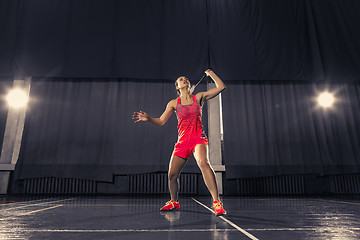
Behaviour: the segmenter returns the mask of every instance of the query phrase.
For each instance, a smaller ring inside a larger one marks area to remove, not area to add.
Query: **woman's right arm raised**
[[[162,115],[158,118],[154,118],[150,116],[146,113],[142,111],[136,112],[134,112],[133,117],[133,118],[135,121],[135,123],[142,121],[148,121],[159,126],[161,126],[165,124],[168,119],[169,119],[176,107],[175,102],[176,104],[176,100],[171,100],[167,105],[166,109],[165,110]]]

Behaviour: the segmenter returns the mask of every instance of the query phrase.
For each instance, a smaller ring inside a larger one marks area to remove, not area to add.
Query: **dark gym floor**
[[[191,240],[211,239],[215,240],[264,239],[294,239],[360,239],[360,201],[356,199],[309,197],[226,197],[222,199],[228,214],[223,217],[217,217],[210,211],[211,201],[210,197],[184,197],[180,199],[181,208],[173,212],[160,212],[159,208],[167,201],[167,197],[150,197],[97,196],[43,197],[29,197],[1,196],[0,201],[0,239],[125,239],[148,240],[152,239]]]

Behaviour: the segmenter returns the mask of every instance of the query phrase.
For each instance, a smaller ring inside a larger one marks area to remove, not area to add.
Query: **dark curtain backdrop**
[[[171,1],[159,0],[133,0],[129,1],[107,0],[76,0],[0,0],[0,76],[22,75],[44,77],[128,78],[141,79],[172,79],[183,73],[193,79],[210,65],[214,69],[226,80],[359,80],[360,68],[360,32],[357,28],[360,24],[360,1],[356,0],[225,0],[175,0]]]
[[[0,78],[0,152],[3,142],[4,135],[6,122],[7,117],[8,107],[6,100],[6,96],[9,90],[12,88],[13,80],[8,78]]]
[[[155,126],[135,125],[131,122],[131,113],[139,108],[155,115],[162,113],[167,102],[175,96],[173,82],[179,75],[185,75],[194,80],[200,79],[205,69],[211,67],[230,86],[224,95],[225,159],[228,177],[262,176],[293,173],[309,173],[324,174],[359,172],[359,113],[360,39],[360,1],[356,0],[172,0],[131,0],[126,1],[110,0],[0,0],[0,77],[32,76],[31,101],[27,115],[22,149],[16,176],[21,178],[43,176],[75,176],[108,181],[114,173],[152,172],[166,170],[171,150],[176,139],[176,121],[174,117],[167,125],[160,129]],[[312,98],[318,89],[324,87],[318,81],[328,82],[330,88],[334,89],[341,100],[337,102],[334,111],[324,112],[316,108]]]
[[[360,130],[358,126],[360,122],[360,83],[311,83],[279,82],[275,84],[271,82],[248,82],[231,83],[223,96],[224,134],[224,152],[227,178],[274,176],[284,174],[315,174],[320,175],[354,173],[360,173]],[[318,106],[316,96],[323,91],[333,92],[336,100],[333,108],[325,110]]]
[[[31,87],[31,100],[28,107],[20,157],[16,171],[16,178],[29,178],[50,176],[84,178],[105,181],[111,181],[114,174],[146,173],[160,171],[167,171],[170,158],[174,145],[177,140],[177,122],[175,112],[165,125],[161,127],[148,123],[141,122],[135,124],[131,118],[134,111],[142,110],[154,117],[159,117],[165,109],[168,102],[177,97],[174,82],[158,81],[146,81],[123,79],[114,80],[104,79],[46,79],[34,78]],[[194,159],[190,159],[184,171],[198,172]],[[201,89],[207,87],[201,85],[196,89]]]
[[[177,136],[177,122],[174,114],[162,128],[148,123],[133,123],[131,116],[134,111],[140,109],[158,117],[163,111],[168,101],[176,97],[173,83],[162,81],[146,81],[123,79],[116,80],[56,79],[34,79],[31,90],[31,101],[28,109],[19,163],[16,170],[16,178],[28,178],[46,176],[85,178],[111,182],[113,174],[124,174],[167,171],[169,159]],[[360,83],[340,83],[270,82],[260,82],[248,81],[229,84],[223,95],[224,141],[224,157],[227,178],[274,176],[284,174],[315,174],[319,175],[353,173],[360,173],[360,131],[358,127],[360,120]],[[334,93],[336,100],[334,107],[326,110],[319,107],[315,97],[324,90]],[[199,172],[193,159],[190,159],[184,172]],[[201,91],[205,90],[206,85],[200,85],[196,90]],[[203,116],[206,129],[206,107]]]

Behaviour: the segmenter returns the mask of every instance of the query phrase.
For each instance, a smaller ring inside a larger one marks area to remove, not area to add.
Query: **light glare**
[[[320,94],[318,98],[318,103],[323,107],[328,108],[326,107],[331,107],[334,102],[334,98],[332,94],[328,92],[323,92],[325,93]]]
[[[28,97],[26,93],[23,90],[19,89],[12,89],[8,94],[6,98],[9,105],[10,106],[16,108],[20,108],[26,106],[26,105],[28,102]]]

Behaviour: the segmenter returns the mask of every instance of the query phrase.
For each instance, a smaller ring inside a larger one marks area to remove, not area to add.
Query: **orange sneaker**
[[[180,206],[179,202],[176,202],[172,200],[171,200],[167,202],[166,203],[160,210],[163,211],[168,211],[175,210],[180,208]]]
[[[218,216],[226,214],[226,212],[223,207],[223,203],[219,200],[217,200],[213,202],[213,206],[215,211],[215,215]]]

